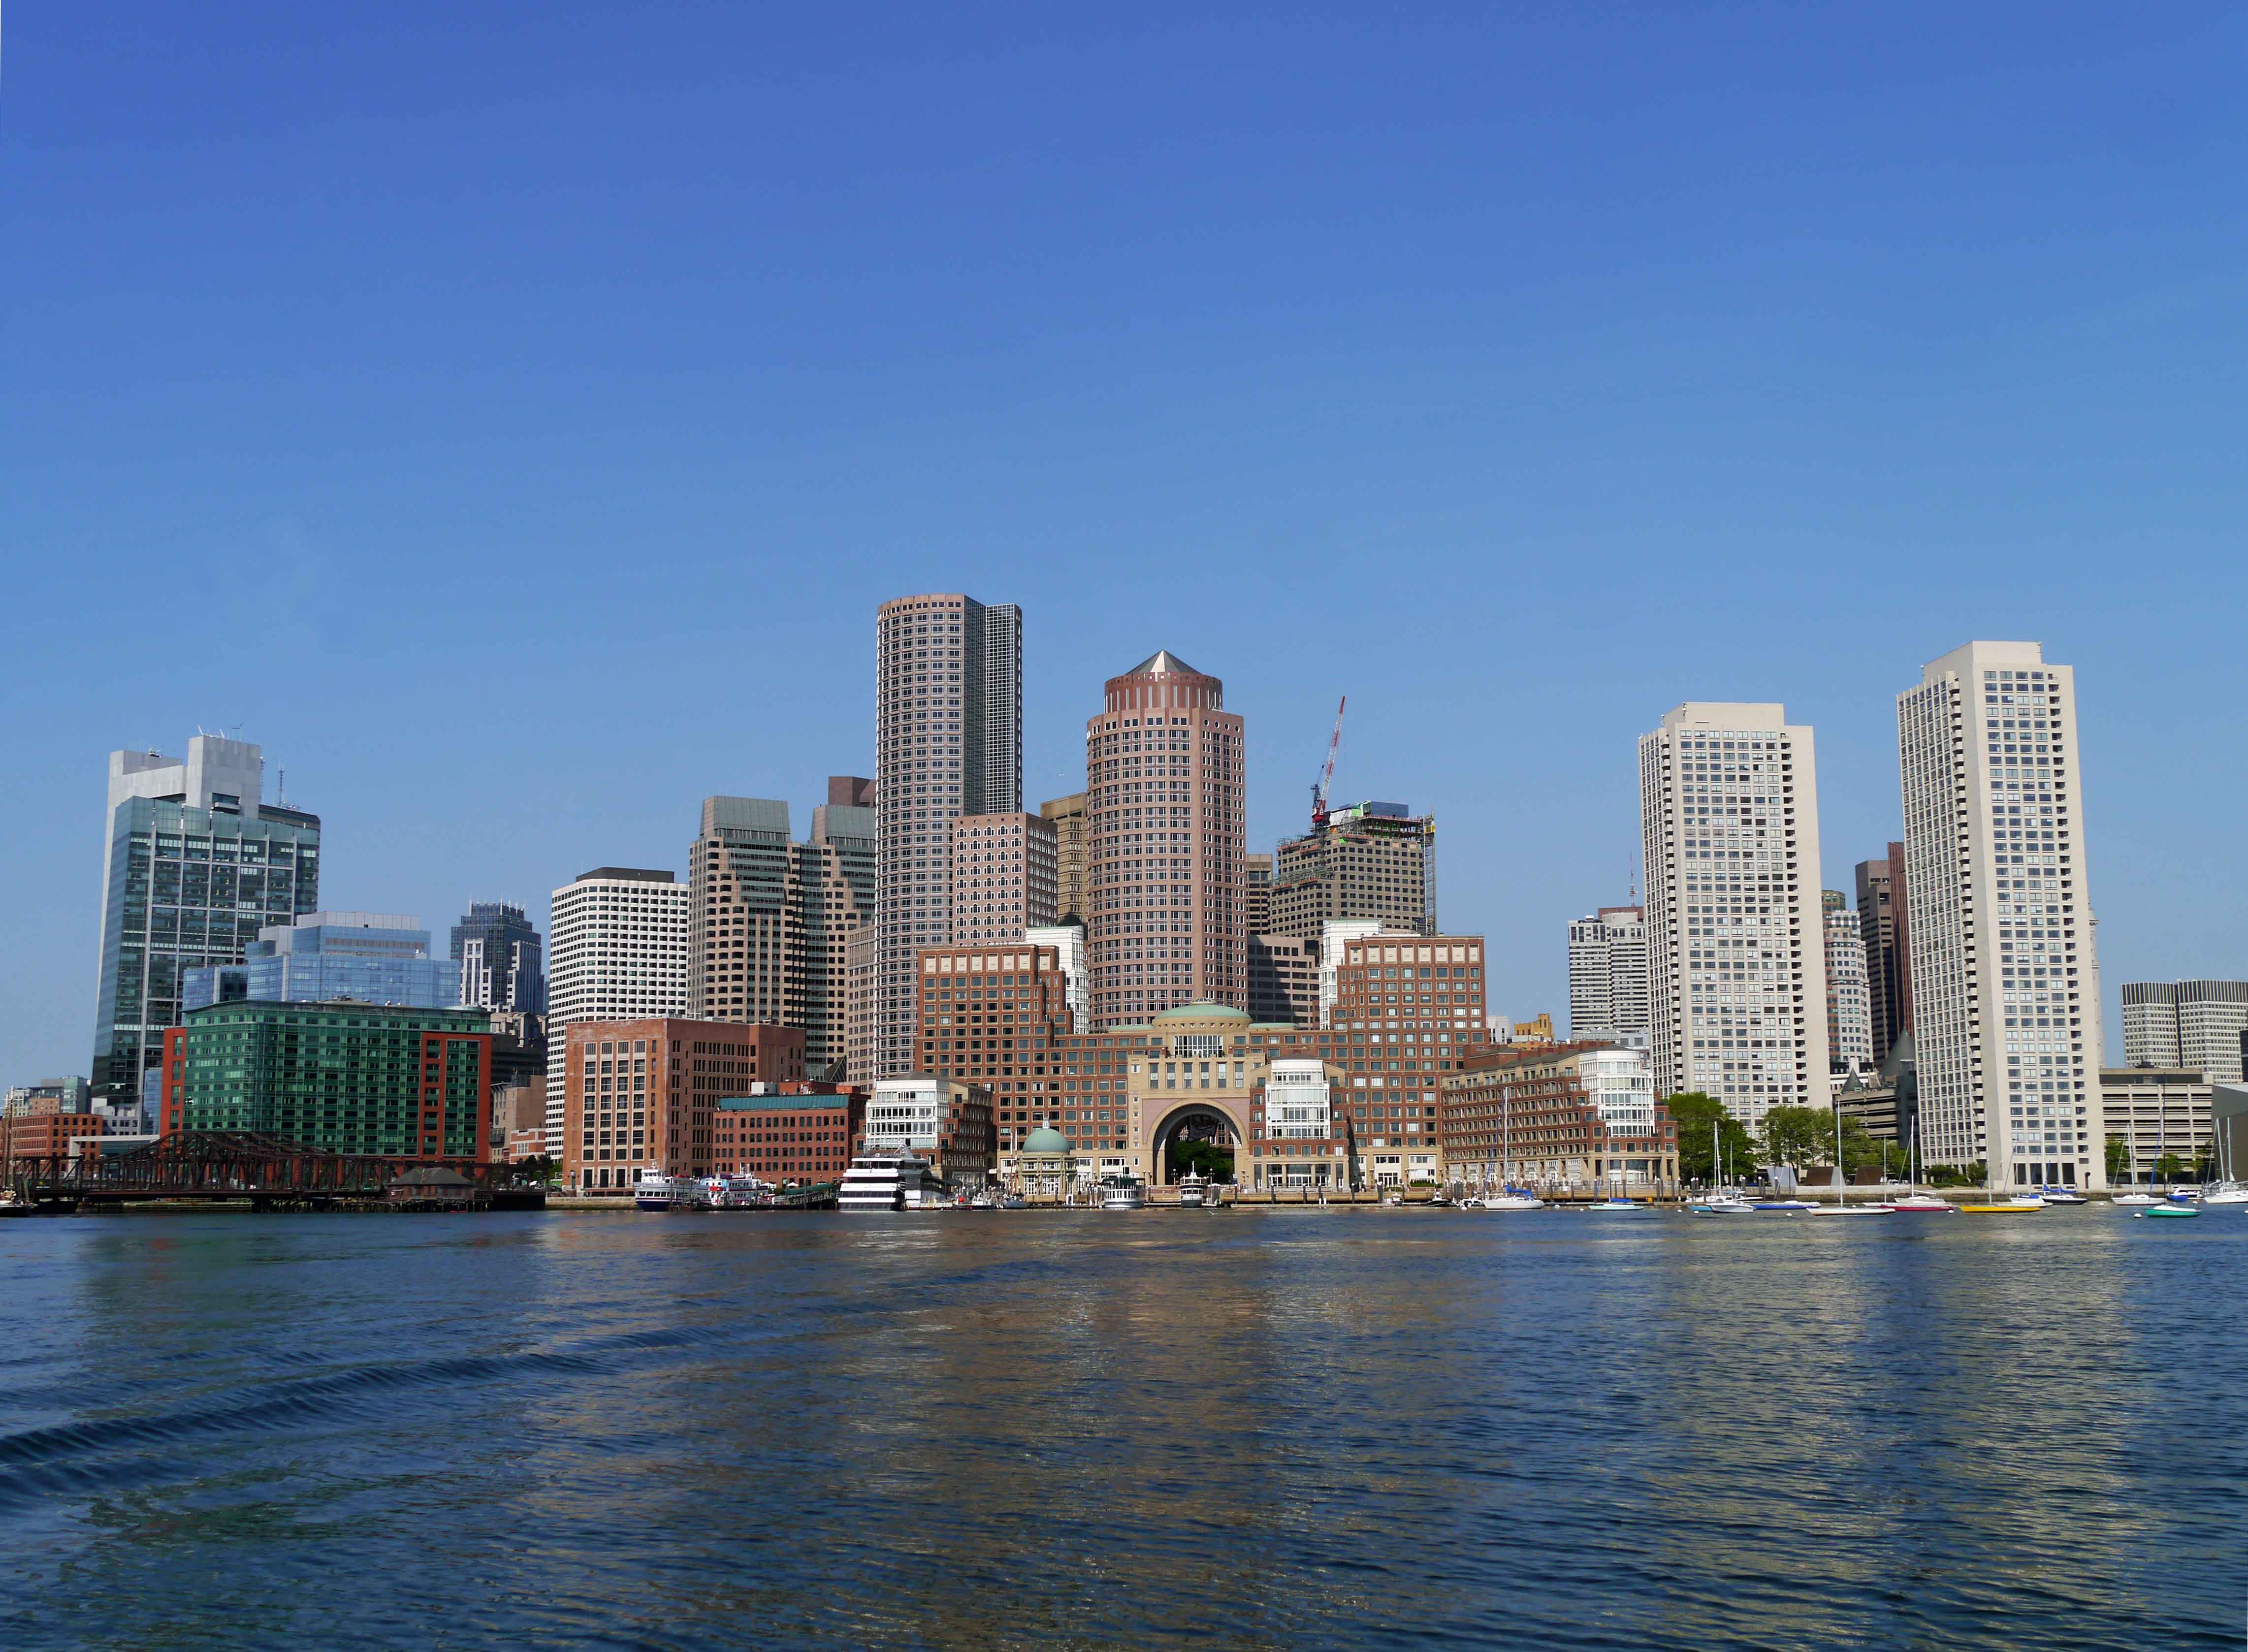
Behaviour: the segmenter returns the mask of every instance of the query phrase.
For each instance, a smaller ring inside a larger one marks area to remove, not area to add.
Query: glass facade
[[[289,923],[318,908],[320,825],[318,816],[269,806],[251,816],[158,799],[128,798],[113,809],[92,1081],[97,1097],[128,1106],[140,1100],[143,1073],[161,1061],[163,1031],[182,1020],[186,970],[240,962],[264,926]]]
[[[339,1153],[472,1158],[483,1156],[490,1091],[489,1016],[478,1010],[432,1011],[337,1004],[310,1005],[240,1002],[191,1011],[185,1020],[182,1128],[188,1131],[237,1131],[271,1135],[305,1146]]]

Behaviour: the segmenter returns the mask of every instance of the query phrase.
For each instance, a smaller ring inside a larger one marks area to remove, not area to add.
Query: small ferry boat
[[[840,1211],[892,1211],[921,1207],[929,1169],[928,1162],[907,1150],[876,1150],[853,1159],[840,1184],[836,1196]]]
[[[1758,1206],[1734,1189],[1726,1187],[1703,1199],[1692,1203],[1689,1207],[1690,1213],[1702,1216],[1742,1216],[1756,1214]]]
[[[637,1208],[643,1211],[664,1212],[674,1209],[675,1193],[670,1179],[660,1173],[644,1173],[634,1186],[634,1198]]]
[[[1100,1177],[1100,1187],[1101,1209],[1108,1210],[1127,1210],[1142,1209],[1146,1202],[1146,1184],[1139,1178],[1127,1171],[1111,1171]]]
[[[1204,1209],[1210,1201],[1209,1180],[1197,1173],[1190,1171],[1177,1182],[1179,1206],[1183,1209]]]

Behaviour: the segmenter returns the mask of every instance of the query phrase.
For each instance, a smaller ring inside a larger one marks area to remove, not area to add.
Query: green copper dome
[[[1212,1019],[1230,1019],[1247,1024],[1251,1018],[1246,1011],[1211,1002],[1197,1002],[1159,1011],[1152,1019],[1156,1023],[1183,1019],[1208,1020]]]
[[[1066,1155],[1071,1149],[1070,1141],[1058,1131],[1048,1126],[1040,1126],[1031,1131],[1024,1142],[1022,1151],[1028,1154],[1047,1156]]]

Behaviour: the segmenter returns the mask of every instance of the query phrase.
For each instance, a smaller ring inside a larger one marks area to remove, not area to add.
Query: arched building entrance
[[[1148,1176],[1151,1183],[1164,1185],[1175,1184],[1186,1167],[1178,1162],[1174,1146],[1183,1141],[1203,1141],[1231,1159],[1233,1166],[1232,1178],[1240,1176],[1240,1160],[1248,1139],[1245,1117],[1228,1102],[1200,1098],[1173,1106],[1149,1133]]]

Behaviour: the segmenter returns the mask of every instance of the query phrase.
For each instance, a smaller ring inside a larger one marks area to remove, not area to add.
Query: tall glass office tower
[[[262,802],[263,757],[258,745],[198,735],[183,761],[154,752],[114,751],[110,757],[100,964],[91,1077],[94,1097],[122,1107],[139,1103],[144,1071],[161,1064],[163,1030],[182,1024],[182,971],[198,966],[238,963],[265,925],[288,923],[318,908],[320,821],[312,814]]]
[[[543,1014],[546,1007],[540,936],[522,906],[496,901],[472,901],[468,913],[450,930],[450,958],[460,967],[459,1004],[526,1014]]]

